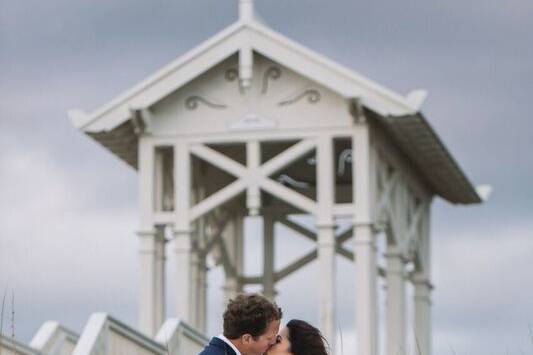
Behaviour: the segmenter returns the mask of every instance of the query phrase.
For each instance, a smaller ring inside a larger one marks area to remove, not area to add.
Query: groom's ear
[[[244,344],[250,344],[252,342],[253,338],[251,334],[243,334],[241,337],[241,342]]]

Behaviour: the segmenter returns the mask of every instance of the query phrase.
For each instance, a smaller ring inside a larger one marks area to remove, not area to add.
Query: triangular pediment
[[[405,97],[398,95],[360,75],[338,65],[318,54],[307,49],[265,26],[255,22],[237,22],[189,52],[169,64],[134,87],[89,115],[77,110],[70,111],[70,115],[75,126],[87,132],[109,131],[132,118],[132,110],[142,110],[152,106],[172,93],[238,52],[242,48],[250,48],[255,52],[336,93],[345,99],[359,98],[365,106],[383,115],[404,115],[416,112],[417,108]]]

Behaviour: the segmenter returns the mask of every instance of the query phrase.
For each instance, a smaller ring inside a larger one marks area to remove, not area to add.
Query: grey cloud
[[[79,332],[91,311],[106,310],[132,325],[136,324],[137,248],[135,235],[137,192],[135,172],[71,126],[64,111],[75,106],[90,111],[218,31],[236,19],[236,1],[225,2],[217,0],[80,2],[60,1],[2,2],[0,44],[0,150],[0,193],[3,198],[0,207],[0,289],[16,288],[18,329],[21,339],[28,339],[44,320],[56,318]],[[477,1],[428,3],[417,0],[396,3],[336,1],[327,5],[322,1],[257,0],[258,11],[274,29],[402,94],[419,87],[429,89],[430,95],[423,111],[473,181],[495,184],[494,197],[483,207],[454,207],[437,199],[433,212],[433,250],[435,257],[435,354],[450,354],[450,343],[461,353],[502,353],[506,342],[512,355],[528,348],[527,322],[533,311],[531,287],[521,274],[510,276],[515,268],[531,270],[529,241],[533,211],[531,207],[533,168],[529,153],[531,132],[529,95],[533,86],[533,47],[529,46],[533,5],[527,1]],[[279,284],[279,299],[288,317],[306,318],[316,324],[317,280],[315,263]],[[351,263],[339,260],[339,319],[346,338],[352,337],[354,282]],[[209,333],[220,332],[221,269],[210,275]],[[286,249],[277,256],[284,261],[310,247],[285,231],[279,239]],[[250,260],[260,258],[257,239],[249,245]],[[454,261],[458,258],[472,260],[462,265]],[[169,314],[172,315],[172,297],[168,297]],[[480,252],[470,259],[472,249]]]

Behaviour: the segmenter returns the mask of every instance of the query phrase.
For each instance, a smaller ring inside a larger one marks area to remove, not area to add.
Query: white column
[[[268,300],[274,301],[276,293],[275,291],[274,268],[274,254],[275,246],[274,223],[274,217],[270,214],[265,214],[263,217],[263,250],[264,254],[263,261],[263,294]]]
[[[415,354],[426,355],[431,355],[431,294],[432,286],[427,277],[420,273],[416,273],[413,277],[412,280],[414,288],[414,310]]]
[[[149,336],[154,336],[164,322],[164,255],[164,240],[162,235],[159,231],[154,230],[150,231],[141,231],[137,232],[139,240],[140,271],[139,284],[140,288],[139,293],[139,330]]]
[[[192,258],[193,270],[193,280],[194,284],[193,289],[196,306],[195,311],[193,326],[197,329],[204,333],[206,332],[207,287],[207,268],[205,254],[200,253],[200,249],[205,248],[206,244],[205,227],[205,223],[204,218],[201,218],[197,221],[194,236],[197,244],[194,249]]]
[[[155,229],[153,221],[154,205],[154,162],[155,148],[146,137],[141,137],[139,141],[139,150],[138,154],[139,160],[138,168],[139,172],[139,207],[140,219],[138,235],[139,239],[139,259],[140,263],[139,288],[139,307],[138,320],[139,330],[150,336],[154,336],[163,321],[164,311],[164,262],[161,256],[161,249],[164,248],[163,236]]]
[[[335,181],[333,139],[329,136],[320,136],[318,141],[317,150],[317,193],[318,211],[317,220],[318,238],[317,243],[318,259],[320,274],[319,280],[320,298],[319,310],[320,314],[320,328],[331,347],[331,353],[335,355],[336,333],[336,278],[335,255],[335,226],[333,216]]]
[[[385,255],[387,260],[386,271],[386,287],[387,295],[386,300],[387,308],[386,319],[387,333],[386,331],[387,354],[398,355],[406,355],[406,326],[405,303],[405,262],[401,253],[396,247],[389,247]]]
[[[207,276],[206,254],[199,252],[206,247],[207,242],[206,229],[206,219],[205,216],[198,219],[194,222],[194,239],[195,253],[193,256],[193,278],[194,284],[193,289],[196,306],[193,324],[194,327],[205,334],[207,329]],[[200,168],[200,164],[193,164],[193,171],[194,177],[193,188],[194,194],[193,203],[196,204],[203,200],[206,195],[206,188],[203,174]]]
[[[191,270],[192,258],[191,228],[189,215],[190,211],[191,191],[191,171],[190,156],[186,142],[179,142],[174,145],[175,193],[175,217],[174,232],[175,284],[175,316],[187,322],[192,322],[192,309],[194,309],[194,303],[192,288]]]
[[[371,182],[372,166],[371,162],[369,128],[367,123],[364,119],[354,125],[355,131],[352,141],[353,157],[352,163],[353,189],[353,196],[355,204],[354,228],[356,264],[356,315],[357,355],[378,355],[378,317],[377,290],[377,271],[375,233],[372,224],[372,189]]]

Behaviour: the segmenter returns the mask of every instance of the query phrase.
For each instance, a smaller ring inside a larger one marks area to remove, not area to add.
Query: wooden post
[[[174,145],[175,193],[174,255],[175,259],[175,275],[174,279],[175,299],[175,316],[187,322],[191,322],[192,318],[192,310],[196,301],[193,297],[191,274],[192,255],[191,230],[189,214],[190,212],[191,190],[191,171],[190,156],[186,142],[179,141]]]
[[[431,292],[432,286],[428,279],[422,274],[417,273],[413,277],[414,294],[413,298],[414,306],[414,327],[415,337],[414,341],[416,350],[415,354],[427,355],[431,355]]]
[[[319,137],[317,148],[317,193],[318,211],[317,220],[318,238],[317,242],[318,260],[320,272],[320,296],[319,301],[320,323],[320,327],[324,335],[331,347],[332,354],[335,354],[336,334],[336,293],[335,240],[335,227],[333,215],[335,181],[333,140],[330,136],[324,135]]]
[[[360,117],[354,127],[355,131],[352,141],[353,157],[352,169],[353,183],[353,193],[355,205],[354,228],[356,264],[356,310],[357,354],[364,355],[378,355],[378,327],[377,278],[376,247],[375,236],[372,220],[372,189],[371,182],[372,170],[369,124],[364,117]]]
[[[386,337],[387,341],[387,354],[402,355],[406,355],[406,327],[405,304],[405,261],[402,254],[399,249],[393,246],[389,246],[385,255],[387,260],[386,273],[386,287],[387,295],[386,299],[387,309],[386,317],[387,327]]]

